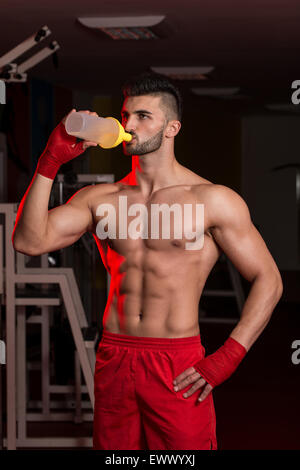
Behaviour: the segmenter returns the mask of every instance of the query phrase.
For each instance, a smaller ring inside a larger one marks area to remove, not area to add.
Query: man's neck
[[[140,156],[133,156],[135,163],[133,170],[135,174],[137,185],[140,186],[142,193],[147,197],[151,196],[152,193],[162,188],[178,184],[179,180],[180,165],[177,161],[174,154],[162,157],[163,156],[154,153]]]

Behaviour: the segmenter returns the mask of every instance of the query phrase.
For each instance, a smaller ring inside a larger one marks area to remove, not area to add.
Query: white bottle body
[[[95,142],[104,147],[108,147],[113,146],[119,134],[119,127],[117,122],[112,119],[100,117],[81,112],[74,112],[69,115],[66,120],[65,127],[68,134],[78,137],[87,141]]]

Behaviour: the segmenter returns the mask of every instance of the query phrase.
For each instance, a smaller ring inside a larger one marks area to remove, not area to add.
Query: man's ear
[[[170,121],[169,121],[166,128],[165,135],[167,137],[174,137],[179,133],[181,126],[181,125],[180,121],[176,120],[172,120]]]

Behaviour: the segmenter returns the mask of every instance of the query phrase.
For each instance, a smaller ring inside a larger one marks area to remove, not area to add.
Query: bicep
[[[86,232],[90,230],[92,225],[92,214],[87,204],[70,201],[63,205],[50,210],[48,214],[48,220],[46,238],[47,251],[53,251],[73,244]]]
[[[220,247],[232,262],[244,278],[251,282],[259,275],[267,271],[278,271],[277,267],[263,239],[252,222],[248,208],[242,198],[232,191],[230,191],[225,195],[221,210],[216,209],[216,218],[214,227],[211,230],[216,241]]]

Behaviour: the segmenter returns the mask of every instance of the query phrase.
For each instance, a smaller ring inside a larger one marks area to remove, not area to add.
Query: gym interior
[[[298,57],[300,8],[295,1],[187,1],[183,4],[179,0],[145,3],[136,0],[107,2],[85,1],[46,2],[2,0],[0,7],[0,314],[0,450],[70,449],[91,450],[93,427],[93,376],[96,350],[102,335],[102,320],[109,292],[110,277],[103,264],[93,237],[87,232],[71,246],[39,256],[29,256],[14,250],[11,239],[18,207],[34,175],[37,163],[52,131],[72,109],[93,111],[102,117],[113,117],[121,121],[122,85],[129,76],[150,71],[169,77],[181,91],[183,99],[182,127],[175,141],[175,157],[184,166],[214,183],[224,185],[236,191],[247,203],[253,223],[263,238],[279,269],[283,283],[283,293],[268,324],[235,374],[214,391],[219,450],[283,450],[300,449],[298,433],[300,376],[300,169],[300,67]],[[213,353],[225,340],[239,320],[251,285],[241,275],[227,256],[223,253],[210,273],[199,303],[199,322],[202,340],[207,354]],[[118,182],[133,169],[131,158],[123,154],[121,144],[113,148],[91,147],[74,160],[61,167],[53,183],[49,209],[65,203],[83,186]]]

